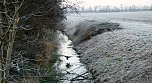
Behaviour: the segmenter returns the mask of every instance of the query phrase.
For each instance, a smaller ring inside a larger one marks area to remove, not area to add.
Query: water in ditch
[[[88,71],[86,67],[83,63],[80,62],[79,56],[73,48],[73,45],[71,40],[69,40],[69,38],[65,35],[60,32],[58,32],[59,34],[58,36],[60,43],[58,52],[60,56],[60,61],[58,63],[57,71],[61,71],[63,74],[63,75],[59,83],[93,83],[91,75]]]

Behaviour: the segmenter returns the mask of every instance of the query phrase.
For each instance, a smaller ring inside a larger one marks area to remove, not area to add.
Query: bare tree
[[[54,35],[49,32],[60,28],[57,27],[62,27],[62,23],[61,23],[65,16],[64,15],[64,9],[66,8],[61,7],[61,1],[59,0],[41,0],[37,1],[31,0],[1,0],[0,3],[0,47],[1,45],[0,54],[0,77],[1,83],[11,82],[11,81],[15,82],[19,82],[21,79],[26,78],[30,78],[39,77],[37,78],[49,77],[49,72],[48,74],[49,68],[49,62],[54,61],[51,56],[54,51],[56,47],[51,42],[52,37],[49,36]],[[45,65],[48,67],[43,67],[41,66]]]

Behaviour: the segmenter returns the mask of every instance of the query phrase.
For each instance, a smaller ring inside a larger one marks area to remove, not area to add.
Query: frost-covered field
[[[123,29],[111,32],[107,32],[93,37],[90,40],[83,42],[77,46],[78,52],[81,53],[82,58],[81,59],[85,62],[92,73],[94,78],[97,83],[152,83],[152,12],[121,12],[123,13],[117,12],[119,13],[90,13],[75,15],[77,14],[71,14],[68,16],[66,32],[69,34],[73,34],[70,32],[74,32],[75,26],[85,20],[91,20],[106,21],[115,22],[120,23],[120,24]]]
[[[147,11],[143,12],[122,12],[106,13],[88,13],[72,14],[68,14],[67,17],[68,21],[67,19],[67,26],[68,28],[66,29],[71,31],[69,33],[73,34],[71,33],[73,33],[75,29],[74,27],[83,21],[88,20],[94,20],[100,22],[111,22],[120,23],[121,27],[127,29],[131,29],[137,31],[147,31],[152,33],[152,11]]]
[[[75,17],[79,17],[84,18],[98,20],[107,20],[107,21],[111,20],[115,20],[128,21],[142,22],[147,23],[151,23],[152,25],[152,11],[145,11],[143,12],[121,12],[107,13],[88,13],[74,14],[69,14],[69,16]]]

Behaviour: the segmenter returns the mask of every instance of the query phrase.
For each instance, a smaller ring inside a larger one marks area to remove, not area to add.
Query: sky
[[[74,2],[77,1],[81,1],[83,2],[79,5],[82,6],[88,7],[91,6],[99,6],[97,5],[106,6],[108,5],[113,6],[120,6],[122,4],[124,6],[129,6],[133,5],[140,6],[149,5],[149,7],[152,3],[152,0],[73,0]]]

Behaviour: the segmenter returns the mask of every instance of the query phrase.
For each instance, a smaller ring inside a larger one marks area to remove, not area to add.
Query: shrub
[[[80,44],[80,43],[89,39],[93,36],[98,35],[96,34],[101,34],[108,31],[113,31],[114,30],[121,29],[118,23],[102,23],[94,21],[90,21],[92,22],[82,22],[78,24],[80,25],[76,26],[76,29],[74,33],[73,34],[72,38],[73,42],[75,45]]]

